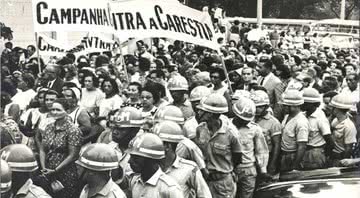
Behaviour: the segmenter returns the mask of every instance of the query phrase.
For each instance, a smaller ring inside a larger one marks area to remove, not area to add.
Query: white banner
[[[40,55],[47,56],[62,56],[66,54],[67,50],[70,50],[70,47],[63,43],[53,39],[43,34],[39,33],[38,32],[37,39],[37,45],[39,52]]]
[[[220,49],[214,37],[215,33],[213,27],[210,16],[206,13],[199,11],[183,5],[177,2],[169,1],[143,0],[132,0],[134,1],[118,2],[111,2],[110,5],[111,12],[113,19],[113,26],[117,34],[120,38],[125,37],[164,37],[192,43],[208,47],[214,49]]]
[[[113,32],[113,28],[111,24],[111,17],[109,13],[108,2],[107,0],[63,0],[59,1],[53,0],[32,0],[34,27],[34,32],[61,31],[87,31],[91,30],[93,32]]]
[[[121,41],[126,40],[131,37],[140,38],[162,37],[174,39],[205,46],[214,49],[219,49],[210,16],[207,13],[196,10],[181,4],[176,1],[142,0],[120,1],[116,2],[104,0],[64,0],[60,1],[40,0],[32,0],[33,4],[34,22],[34,28],[35,32],[55,31],[85,31],[109,33],[114,33]]]

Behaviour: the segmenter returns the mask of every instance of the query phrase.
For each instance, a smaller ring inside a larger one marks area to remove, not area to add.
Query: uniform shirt
[[[140,174],[134,174],[130,176],[129,185],[132,197],[135,198],[184,198],[184,196],[182,190],[175,180],[168,176],[159,168],[157,172],[149,179],[146,182],[142,181]]]
[[[182,141],[179,142],[176,148],[176,153],[178,156],[188,160],[190,160],[196,163],[200,169],[202,169],[206,167],[203,154],[199,147],[192,141],[189,139],[185,137]]]
[[[172,104],[174,105],[181,109],[182,112],[185,119],[186,120],[195,115],[195,114],[192,108],[190,101],[186,99],[185,102],[179,105],[177,104]]]
[[[271,153],[273,147],[272,138],[273,137],[277,135],[281,135],[281,130],[282,128],[280,122],[273,116],[269,113],[268,113],[264,116],[259,118],[256,122],[262,129],[262,131],[267,143],[268,149]]]
[[[182,189],[184,193],[184,197],[186,198],[193,197],[189,195],[193,191],[195,191],[196,196],[194,197],[201,198],[212,198],[211,193],[199,169],[195,163],[177,156],[174,162],[165,172],[168,176],[172,177],[178,183]]]
[[[207,156],[208,158],[206,162],[207,167],[209,171],[214,171],[224,173],[231,173],[234,168],[232,157],[234,153],[241,153],[241,145],[239,141],[236,128],[230,121],[226,116],[220,116],[221,126],[219,130],[214,133],[212,137],[210,137],[209,141],[206,146]]]
[[[327,143],[323,137],[323,136],[331,134],[330,125],[328,120],[324,112],[319,108],[308,117],[309,125],[309,136],[308,143],[307,145],[315,147],[318,147],[323,145]]]
[[[92,196],[90,197],[93,198],[126,198],[126,196],[125,194],[115,182],[111,179],[109,179],[109,180],[105,186],[98,192]],[[88,198],[89,194],[89,187],[87,183],[80,194],[80,198]]]
[[[357,132],[354,123],[348,118],[339,123],[339,122],[336,117],[331,124],[332,132],[335,144],[335,148],[332,150],[337,153],[341,153],[345,151],[345,145],[347,144],[351,144],[356,143],[356,136]]]
[[[281,150],[284,151],[289,152],[293,152],[297,151],[297,142],[308,142],[309,130],[309,123],[307,119],[303,113],[298,113],[297,115],[287,122],[288,116],[290,115],[286,115],[282,123],[283,129],[281,143]]]
[[[257,124],[250,122],[244,127],[238,128],[238,135],[239,141],[241,145],[241,154],[242,159],[240,164],[239,167],[248,167],[254,165],[255,161],[257,164],[260,168],[262,172],[266,172],[267,163],[268,163],[269,152],[265,138],[262,132],[262,130]]]
[[[28,179],[24,185],[20,188],[14,197],[15,198],[51,198],[51,196],[46,193],[42,188],[35,185],[34,185],[32,180],[30,179]]]
[[[192,116],[192,117],[185,121],[183,127],[184,135],[190,139],[194,139],[192,138],[196,137],[196,129],[199,124],[195,118],[195,116]]]

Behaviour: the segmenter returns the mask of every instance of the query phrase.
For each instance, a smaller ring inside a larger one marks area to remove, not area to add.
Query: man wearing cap
[[[326,164],[325,148],[331,151],[334,146],[334,143],[331,136],[330,124],[324,112],[319,108],[321,101],[321,97],[319,93],[316,89],[312,88],[305,88],[303,91],[304,104],[302,105],[302,109],[308,119],[309,123],[309,137],[307,145],[302,164],[302,168],[306,170],[325,168]]]
[[[183,192],[177,182],[163,172],[160,167],[160,160],[165,159],[165,153],[164,146],[161,139],[157,135],[150,133],[145,133],[138,136],[131,142],[127,151],[131,156],[129,163],[131,167],[134,172],[134,174],[127,175],[126,179],[123,183],[127,184],[131,194],[133,198],[143,197],[146,198],[184,198]]]
[[[38,169],[38,165],[36,161],[35,157],[31,149],[25,145],[21,144],[14,144],[8,146],[1,150],[1,159],[5,160],[8,164],[12,172],[12,186],[11,190],[14,196],[13,197],[38,198],[50,198],[50,196],[40,187],[33,184],[33,180],[31,178],[34,172],[34,171]],[[4,171],[2,168],[0,172]]]
[[[165,150],[165,159],[162,160],[161,163],[162,170],[168,175],[178,182],[184,193],[184,197],[188,198],[192,197],[205,198],[210,198],[212,197],[209,189],[197,165],[192,161],[187,160],[177,155],[176,150],[178,143],[183,140],[184,136],[181,127],[177,123],[170,121],[164,121],[154,126],[153,132],[159,136],[162,140],[164,144]]]
[[[269,99],[267,93],[261,90],[257,90],[252,93],[250,97],[254,101],[256,108],[255,117],[255,121],[261,128],[266,140],[269,152],[269,162],[267,168],[268,173],[272,175],[276,174],[278,170],[278,165],[280,153],[280,149],[281,135],[282,127],[279,121],[273,116],[271,114],[268,110],[269,106]]]
[[[356,137],[357,133],[356,128],[354,124],[350,119],[348,115],[348,111],[350,110],[353,105],[352,99],[347,95],[342,94],[338,94],[332,98],[331,103],[330,101],[330,106],[333,107],[333,112],[332,112],[335,117],[331,124],[332,132],[332,137],[334,138],[335,146],[332,151],[331,158],[331,164],[334,166],[339,166],[339,160],[351,157],[352,149],[352,145],[357,142]]]
[[[284,106],[284,110],[286,114],[282,123],[283,130],[282,134],[281,145],[281,159],[280,172],[284,172],[301,169],[300,164],[303,158],[308,140],[309,130],[309,123],[307,119],[303,113],[302,113],[300,108],[304,101],[303,97],[300,91],[294,90],[287,90],[283,95],[281,104]]]
[[[208,183],[212,196],[217,198],[226,197],[235,197],[236,191],[236,185],[232,173],[235,167],[240,163],[241,157],[241,146],[238,137],[236,128],[226,116],[220,114],[228,113],[228,105],[225,97],[219,94],[213,93],[202,99],[197,107],[199,110],[199,121],[204,123],[208,130],[203,130],[201,133],[197,132],[196,142],[198,143],[199,147],[203,148],[205,157],[207,158],[206,163],[209,174],[207,178]]]
[[[117,198],[126,198],[126,196],[117,184],[111,179],[110,171],[118,168],[118,161],[120,160],[117,152],[107,144],[95,143],[97,144],[92,144],[85,148],[80,155],[79,159],[76,162],[78,170],[79,179],[86,183],[80,195],[80,198],[96,197]]]

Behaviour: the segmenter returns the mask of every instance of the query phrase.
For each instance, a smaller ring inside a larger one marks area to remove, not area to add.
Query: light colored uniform
[[[220,119],[222,122],[221,128],[213,134],[213,135],[206,144],[207,157],[206,164],[210,174],[210,180],[208,184],[213,197],[220,198],[224,197],[229,198],[234,197],[236,193],[236,184],[233,178],[232,172],[234,171],[233,158],[232,160],[233,153],[241,153],[241,146],[238,137],[236,128],[226,116],[220,116]],[[212,173],[216,177],[220,179],[212,179]]]
[[[202,169],[206,167],[203,154],[199,147],[192,141],[189,139],[185,137],[182,141],[179,142],[176,148],[176,153],[178,156],[188,160],[190,160],[196,163],[200,169]]]
[[[187,99],[186,98],[185,102],[179,105],[174,104],[172,105],[176,106],[181,109],[182,112],[185,119],[186,120],[195,115],[195,114],[192,108],[191,102]]]
[[[251,198],[255,189],[256,179],[257,174],[255,162],[259,166],[262,173],[267,173],[267,166],[268,162],[269,152],[266,141],[261,128],[256,123],[249,122],[246,127],[238,128],[238,135],[239,141],[241,145],[241,159],[242,157],[241,163],[236,167],[235,172],[238,177],[238,196],[242,198]]]
[[[356,143],[356,136],[357,132],[354,123],[348,118],[339,123],[337,119],[335,118],[331,124],[331,126],[333,129],[332,133],[334,140],[335,144],[335,148],[333,150],[334,153],[341,155],[345,150],[345,145],[350,144]]]
[[[308,117],[309,125],[309,137],[307,145],[307,149],[304,155],[302,166],[303,168],[308,170],[313,169],[325,168],[326,164],[326,158],[324,148],[326,142],[323,136],[331,134],[330,125],[328,120],[324,112],[319,108]]]
[[[184,125],[183,126],[184,135],[190,139],[192,139],[196,137],[196,129],[199,124],[195,118],[195,116],[192,116],[192,117],[185,121]]]
[[[35,185],[34,185],[32,180],[30,179],[28,179],[24,185],[19,189],[15,196],[12,197],[17,198],[51,198],[51,196],[46,193],[42,188]]]
[[[273,116],[269,113],[266,114],[266,115],[258,119],[256,122],[262,129],[263,134],[266,140],[269,152],[271,153],[273,148],[272,138],[277,135],[281,135],[281,129],[282,131],[281,123]],[[271,160],[270,158],[269,161]]]
[[[293,166],[293,163],[295,160],[297,148],[297,143],[300,142],[308,142],[309,130],[309,123],[307,119],[304,114],[300,112],[297,115],[287,122],[288,116],[290,115],[286,115],[282,123],[283,129],[281,143],[281,163],[280,170],[281,172],[290,171]]]
[[[212,197],[209,189],[199,169],[195,163],[177,156],[174,162],[171,167],[168,168],[165,172],[168,176],[172,177],[178,183],[182,189],[184,193],[184,197],[187,198],[191,197],[204,198],[210,198]]]
[[[94,198],[126,198],[126,196],[125,194],[115,182],[111,179],[110,179],[106,185],[98,192],[94,195],[90,197]],[[88,183],[83,189],[81,193],[79,198],[88,198],[89,188]]]
[[[129,184],[129,188],[131,192],[132,198],[184,198],[184,196],[181,188],[174,179],[167,175],[159,168],[157,172],[149,179],[146,182],[142,181],[140,174],[134,174],[130,176]]]

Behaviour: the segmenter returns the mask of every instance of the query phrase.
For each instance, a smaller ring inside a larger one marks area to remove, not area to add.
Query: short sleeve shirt
[[[241,153],[241,145],[238,139],[237,130],[236,128],[227,117],[221,116],[222,125],[220,129],[216,132],[214,134],[210,139],[207,145],[207,151],[208,157],[207,162],[207,167],[209,171],[213,171],[225,173],[229,173],[233,171],[234,167],[232,157],[234,153]]]
[[[125,194],[115,182],[111,179],[110,179],[106,185],[98,192],[94,195],[90,197],[92,198],[126,198],[126,196]],[[79,198],[88,198],[89,188],[89,187],[87,184],[83,189],[81,193]]]
[[[348,118],[347,118],[341,122],[340,122],[335,118],[332,123],[331,125],[335,144],[335,148],[332,150],[337,153],[341,153],[345,151],[345,145],[350,144],[356,143],[356,136],[357,132],[354,123]]]
[[[318,108],[313,114],[308,117],[309,123],[309,136],[308,145],[315,147],[318,147],[323,145],[327,143],[323,137],[323,136],[331,134],[330,125],[328,120],[325,114],[322,110]]]
[[[277,135],[281,135],[281,130],[282,128],[280,122],[273,116],[269,113],[267,113],[267,114],[256,121],[256,122],[261,128],[267,143],[269,151],[271,151],[273,147],[272,142],[272,137],[276,136]]]
[[[286,115],[282,123],[283,129],[282,133],[281,148],[282,151],[290,152],[294,152],[297,151],[297,143],[300,142],[308,142],[309,128],[309,123],[307,119],[303,113],[298,113],[298,114],[287,122],[288,116],[290,115]]]

